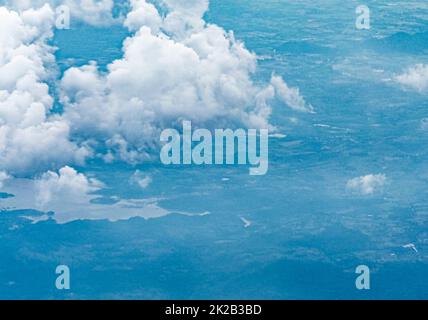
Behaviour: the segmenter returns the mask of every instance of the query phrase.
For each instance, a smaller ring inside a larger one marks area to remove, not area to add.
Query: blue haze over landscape
[[[67,108],[85,108],[83,94],[72,96],[77,90],[69,68],[97,65],[100,80],[111,70],[110,63],[123,57],[123,41],[134,34],[120,23],[99,24],[71,19],[71,30],[56,30],[49,44],[57,48],[51,63],[54,75],[45,81],[54,100],[51,113],[65,116],[73,134],[70,140],[81,148],[91,144],[92,153],[105,156],[87,156],[84,162],[68,162],[50,158],[36,170],[0,164],[0,299],[424,299],[428,298],[428,14],[428,2],[422,0],[340,1],[336,0],[302,1],[270,0],[211,0],[203,19],[233,33],[235,40],[257,55],[257,66],[251,73],[251,84],[245,84],[245,93],[269,86],[278,90],[284,86],[292,92],[271,100],[269,159],[269,172],[263,176],[250,176],[246,166],[166,166],[160,162],[155,147],[136,162],[133,153],[126,153],[121,160],[110,158],[109,143],[92,144],[92,140],[104,141],[104,130],[88,131],[82,116],[65,112]],[[55,288],[55,267],[62,264],[71,267],[71,290],[60,291]],[[355,288],[355,267],[366,264],[371,269],[371,290],[360,291]],[[371,8],[371,30],[357,30],[355,8],[362,4]],[[227,122],[218,121],[217,112],[199,125],[210,128],[246,123],[225,112]],[[121,96],[112,85],[100,95],[107,103]],[[176,123],[156,115],[151,125],[158,127]],[[162,70],[165,74],[159,83],[186,71]],[[0,102],[8,84],[0,79]],[[62,188],[82,182],[85,190]],[[73,184],[62,183],[61,177],[71,177]],[[145,127],[140,130],[156,136],[157,132]],[[224,76],[241,79],[242,73]],[[276,87],[274,77],[284,80]],[[115,9],[126,13],[128,6]],[[180,121],[187,116],[176,113]]]

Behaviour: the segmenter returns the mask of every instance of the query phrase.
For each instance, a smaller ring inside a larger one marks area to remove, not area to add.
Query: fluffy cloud
[[[93,25],[106,25],[112,23],[114,20],[112,16],[112,12],[114,5],[114,0],[6,0],[4,5],[16,10],[21,11],[33,8],[39,8],[47,4],[54,8],[63,5],[70,7],[70,13],[72,17]]]
[[[156,145],[161,130],[166,127],[176,127],[182,119],[190,120],[197,125],[210,128],[229,126],[268,128],[271,111],[269,101],[277,97],[292,108],[299,111],[312,111],[312,107],[307,105],[296,89],[289,88],[280,77],[274,76],[270,84],[260,87],[251,80],[256,69],[257,57],[246,49],[243,44],[235,40],[233,33],[228,33],[218,26],[204,23],[202,17],[208,6],[208,2],[203,0],[182,1],[178,0],[168,0],[152,3],[142,0],[132,0],[132,9],[124,23],[135,34],[124,41],[123,58],[110,63],[106,74],[100,72],[95,62],[79,68],[72,68],[65,73],[61,83],[62,101],[65,106],[65,117],[72,126],[74,135],[88,139],[96,139],[105,143],[112,151],[105,156],[110,160],[116,156],[126,161],[137,162],[147,157],[147,150]],[[167,12],[162,14],[158,10],[159,3],[166,7]]]
[[[147,26],[151,29],[156,33],[159,31],[161,26],[163,22],[161,17],[156,7],[152,4],[145,1],[137,0],[131,0],[131,2],[133,9],[128,15],[123,25],[133,32],[137,31],[143,26]]]
[[[410,68],[404,73],[395,77],[395,81],[405,86],[421,92],[428,90],[428,65],[418,64]]]
[[[53,202],[60,198],[62,202],[68,199],[76,202],[76,198],[85,198],[90,193],[98,190],[102,187],[102,183],[94,179],[89,179],[83,174],[79,173],[73,168],[67,166],[60,169],[58,173],[49,171],[43,175],[40,179],[36,181],[36,191],[37,189],[36,201],[37,207],[44,208],[51,202]]]
[[[352,191],[359,193],[363,195],[370,195],[381,189],[385,184],[386,180],[386,176],[382,174],[375,175],[371,174],[369,175],[359,177],[349,180],[347,184],[347,188]]]
[[[209,128],[232,127],[270,128],[269,119],[272,112],[270,102],[276,98],[296,111],[309,112],[313,110],[300,95],[298,89],[290,88],[279,76],[273,76],[270,82],[264,85],[256,85],[252,79],[257,66],[257,57],[236,40],[233,34],[203,20],[203,16],[208,7],[208,0],[159,0],[150,3],[144,0],[131,0],[132,8],[124,23],[134,34],[123,43],[123,57],[111,63],[106,72],[101,72],[95,62],[66,71],[60,83],[61,101],[64,107],[64,114],[52,113],[53,100],[47,83],[53,82],[56,65],[53,48],[48,44],[52,37],[55,14],[48,4],[38,9],[22,10],[28,7],[41,5],[45,1],[8,1],[10,5],[21,9],[17,13],[0,6],[0,170],[13,175],[27,175],[57,169],[66,165],[83,164],[86,158],[95,154],[94,150],[107,150],[100,155],[108,162],[118,159],[134,164],[153,157],[158,146],[160,131],[167,127],[179,127],[182,120],[191,120],[195,125]],[[82,11],[79,16],[107,22],[114,2],[83,0],[64,3]],[[54,5],[61,4],[56,1],[49,1]]]
[[[160,131],[166,127],[179,127],[182,120],[190,120],[196,125],[209,128],[234,127],[272,128],[268,122],[272,112],[270,101],[278,99],[295,111],[312,112],[312,108],[300,95],[299,91],[288,86],[281,77],[275,76],[265,85],[256,84],[252,79],[257,67],[257,57],[236,40],[233,34],[216,25],[206,23],[202,18],[208,7],[208,0],[160,0],[152,2],[131,0],[132,9],[123,24],[135,33],[124,42],[122,58],[111,63],[106,72],[101,72],[95,62],[78,68],[71,68],[62,77],[60,88],[64,114],[57,114],[52,111],[54,101],[47,83],[53,83],[56,66],[54,50],[48,43],[52,40],[55,15],[51,5],[70,5],[72,15],[92,24],[105,24],[111,22],[112,0],[73,0],[6,1],[15,11],[0,6],[0,186],[10,184],[7,191],[18,196],[4,203],[17,208],[29,208],[35,205],[39,209],[58,212],[54,218],[61,223],[82,219],[105,219],[118,220],[136,216],[151,218],[171,213],[157,205],[157,200],[120,200],[110,208],[95,202],[98,198],[92,194],[103,185],[69,167],[75,163],[81,164],[97,148],[108,150],[101,156],[108,162],[118,158],[133,163],[147,159],[158,144]],[[142,188],[147,188],[152,179],[137,172],[132,179]],[[50,170],[35,181],[24,179],[9,179],[9,174],[26,176]]]
[[[67,123],[58,117],[49,115],[53,105],[53,99],[49,94],[49,88],[46,83],[52,76],[47,67],[55,63],[53,49],[46,44],[52,35],[51,29],[54,19],[53,12],[50,6],[46,5],[39,9],[25,11],[19,14],[0,6],[0,169],[16,174],[26,173],[53,166],[62,165],[71,161],[82,161],[87,154],[86,149],[76,147],[69,139],[69,127]]]

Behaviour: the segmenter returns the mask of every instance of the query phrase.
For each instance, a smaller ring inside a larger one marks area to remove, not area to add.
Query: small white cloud
[[[352,179],[347,182],[347,188],[353,192],[357,192],[363,195],[370,195],[381,189],[385,185],[386,181],[386,176],[383,174],[379,174],[375,175],[371,174],[369,175],[363,176]]]
[[[142,188],[142,189],[146,189],[152,182],[153,181],[151,177],[149,176],[144,175],[143,173],[138,170],[133,174],[133,175],[131,178],[131,183],[136,184]]]
[[[102,183],[94,179],[89,179],[83,174],[70,167],[67,166],[60,169],[58,173],[50,171],[44,174],[40,179],[36,181],[36,191],[37,189],[36,203],[38,207],[43,208],[52,201],[56,202],[58,198],[62,201],[66,201],[70,199],[73,201],[86,198],[89,193],[99,190],[102,186]]]
[[[271,79],[271,83],[275,90],[276,94],[279,98],[281,100],[288,106],[292,109],[297,111],[304,112],[314,113],[314,109],[311,105],[306,103],[305,99],[301,96],[298,88],[290,88],[281,77],[273,75]]]
[[[408,69],[405,73],[404,73],[395,77],[394,80],[400,84],[418,91],[423,92],[428,89],[428,65],[418,64]]]

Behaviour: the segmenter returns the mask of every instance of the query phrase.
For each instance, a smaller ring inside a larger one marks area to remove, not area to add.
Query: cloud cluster
[[[52,26],[54,19],[53,10],[47,5],[37,10],[32,9],[19,13],[0,7],[0,169],[15,174],[34,172],[54,166],[76,161],[82,161],[87,154],[85,149],[76,147],[69,139],[69,125],[59,117],[49,115],[53,105],[53,99],[50,95],[47,82],[52,75],[50,69],[55,63],[52,48],[46,44],[52,35]]]
[[[383,174],[379,174],[375,175],[372,174],[368,175],[359,177],[349,180],[347,184],[347,188],[352,191],[359,193],[363,195],[370,195],[381,189],[385,185],[386,181],[386,176]]]
[[[52,39],[55,20],[54,6],[69,5],[73,16],[93,25],[104,25],[112,22],[113,0],[14,0],[0,2],[9,5],[0,7],[0,187],[8,186],[8,191],[18,196],[10,200],[10,205],[19,208],[33,207],[62,212],[54,217],[60,223],[82,219],[109,219],[118,220],[134,216],[157,217],[171,213],[157,206],[157,200],[119,200],[113,206],[114,212],[100,203],[92,203],[98,198],[92,193],[103,187],[101,183],[82,174],[70,167],[76,163],[82,165],[88,157],[99,156],[108,162],[118,159],[135,164],[150,158],[158,147],[160,133],[164,128],[180,127],[183,120],[190,120],[196,126],[210,128],[237,127],[270,128],[271,102],[276,99],[298,112],[314,112],[301,96],[298,89],[290,88],[281,77],[273,75],[269,83],[257,84],[252,80],[257,67],[257,56],[245,48],[244,44],[236,40],[232,32],[227,32],[219,26],[205,22],[203,16],[208,8],[208,0],[131,0],[131,10],[123,23],[133,34],[123,43],[123,57],[111,63],[105,72],[99,70],[96,62],[67,70],[59,83],[59,88],[48,86],[55,83],[57,68],[53,48],[49,44]],[[149,186],[153,179],[137,171],[131,180],[143,189]],[[59,89],[63,112],[53,112],[54,99],[50,93]],[[46,172],[37,180],[20,179],[18,176],[29,177]]]
[[[394,80],[400,84],[420,92],[424,92],[428,90],[428,65],[418,64],[408,69],[408,70],[404,73],[395,77]]]
[[[7,7],[18,11],[22,11],[34,8],[40,8],[47,4],[54,8],[65,5],[70,9],[70,13],[73,19],[77,19],[92,25],[101,26],[111,24],[114,20],[112,15],[112,11],[114,7],[114,0],[5,0],[4,2]]]
[[[192,121],[196,125],[210,128],[227,126],[238,127],[268,128],[272,110],[269,101],[277,97],[293,109],[306,112],[312,111],[296,89],[289,88],[280,77],[274,76],[269,84],[261,87],[253,82],[252,77],[257,65],[257,57],[247,49],[229,33],[217,25],[208,24],[201,18],[208,7],[208,2],[204,0],[166,0],[150,3],[144,0],[131,0],[132,8],[124,23],[134,34],[125,41],[123,47],[123,57],[109,65],[107,73],[100,72],[95,62],[78,68],[72,68],[65,72],[61,85],[61,100],[65,107],[64,117],[73,127],[73,135],[104,142],[111,152],[105,155],[106,159],[118,158],[131,162],[139,162],[147,157],[147,151],[156,144],[161,129],[168,127],[177,127],[183,119]],[[159,4],[164,5],[165,13],[158,8]]]
[[[55,14],[49,3],[38,9],[23,10],[32,6],[37,7],[46,1],[23,1],[7,1],[12,6],[21,9],[16,12],[0,6],[0,170],[13,175],[30,175],[75,164],[83,165],[87,158],[96,155],[108,162],[119,160],[135,164],[156,157],[160,133],[164,128],[179,127],[182,120],[189,120],[197,126],[209,128],[232,127],[272,128],[269,121],[272,112],[271,101],[276,98],[296,111],[312,112],[313,108],[300,96],[298,89],[290,88],[281,77],[273,75],[270,82],[263,85],[255,83],[252,78],[257,66],[257,57],[230,33],[215,24],[207,24],[202,18],[208,7],[208,0],[131,0],[131,9],[123,24],[134,34],[124,41],[122,58],[112,62],[106,72],[101,72],[95,62],[67,70],[60,81],[59,88],[63,114],[52,113],[54,100],[50,93],[56,88],[49,88],[48,83],[53,83],[56,66],[54,50],[48,43],[52,39]],[[79,13],[80,18],[91,23],[107,23],[110,18],[113,0],[64,2]],[[49,1],[53,5],[63,4],[56,1]]]

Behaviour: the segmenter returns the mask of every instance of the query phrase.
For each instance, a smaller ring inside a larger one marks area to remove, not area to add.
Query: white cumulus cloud
[[[382,189],[385,184],[387,179],[384,174],[371,174],[369,175],[363,176],[352,179],[347,182],[347,188],[352,191],[359,193],[363,195],[370,195]]]
[[[40,179],[36,181],[36,188],[37,192],[36,201],[38,207],[43,208],[51,202],[54,202],[59,200],[66,201],[70,199],[74,202],[78,198],[86,198],[89,193],[99,190],[103,186],[102,183],[94,179],[89,179],[83,174],[70,167],[67,166],[60,169],[58,173],[50,171],[44,174]]]
[[[271,82],[263,86],[257,85],[251,80],[257,66],[257,56],[245,48],[243,44],[235,39],[233,34],[214,24],[207,24],[202,18],[208,7],[208,1],[200,0],[185,1],[177,0],[160,1],[168,11],[162,14],[158,11],[159,1],[153,3],[143,0],[132,0],[132,9],[125,21],[125,26],[135,33],[124,41],[122,58],[110,64],[107,73],[100,72],[95,62],[78,68],[72,68],[65,72],[61,85],[62,92],[61,99],[65,107],[65,117],[73,129],[73,134],[87,139],[94,139],[113,150],[104,157],[110,161],[114,156],[130,162],[138,162],[147,157],[147,150],[156,145],[161,130],[166,127],[175,127],[183,120],[190,120],[196,125],[210,128],[228,126],[237,127],[270,128],[269,119],[272,112],[269,101],[277,97],[292,108],[301,111],[312,111],[312,107],[305,102],[297,89],[289,88],[280,77],[274,76]]]
[[[95,62],[67,70],[60,81],[60,100],[65,110],[61,115],[52,111],[54,100],[50,92],[56,89],[48,86],[55,77],[56,64],[53,47],[48,44],[53,36],[55,13],[49,4],[39,7],[46,1],[7,1],[10,5],[20,9],[15,11],[0,6],[0,170],[13,175],[26,176],[75,164],[83,165],[86,159],[102,148],[106,150],[101,156],[107,163],[117,159],[133,163],[153,158],[158,145],[160,132],[167,127],[179,127],[182,120],[191,120],[195,125],[209,128],[232,127],[272,128],[269,121],[272,111],[270,103],[275,97],[296,111],[312,112],[313,108],[301,97],[298,89],[290,88],[281,77],[273,75],[270,82],[264,85],[256,84],[252,79],[257,67],[257,56],[245,48],[244,44],[236,40],[233,34],[216,25],[206,23],[202,18],[208,7],[208,0],[159,0],[151,2],[143,0],[131,0],[131,10],[123,24],[134,33],[123,43],[123,57],[110,63],[106,72],[101,72]],[[111,1],[70,1],[70,7],[83,12],[78,14],[83,20],[87,16],[105,22],[113,5]],[[52,5],[63,4],[56,1],[48,1]],[[103,13],[101,19],[96,10]]]
[[[55,65],[53,50],[46,42],[52,37],[53,12],[50,6],[46,5],[36,10],[32,9],[19,13],[0,7],[0,170],[18,174],[32,172],[52,166],[59,166],[72,161],[82,162],[87,154],[86,149],[76,147],[69,139],[69,125],[57,116],[50,114],[53,104],[53,99],[50,95],[47,82],[52,76],[49,66]]]

